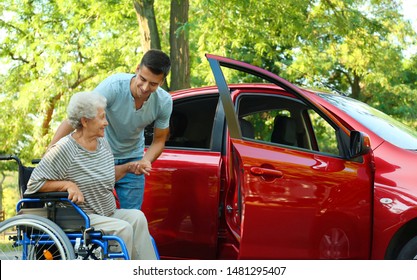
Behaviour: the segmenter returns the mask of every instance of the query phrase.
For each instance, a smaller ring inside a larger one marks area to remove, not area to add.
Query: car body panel
[[[147,181],[146,186],[147,190],[143,208],[149,222],[149,228],[158,244],[159,250],[166,255],[174,255],[178,258],[208,258],[212,259],[216,257],[217,234],[220,175],[219,169],[221,157],[218,152],[173,151],[166,149],[160,159],[153,164],[152,174]]]
[[[319,102],[333,114],[348,124],[351,129],[362,131],[366,131],[371,140],[374,156],[375,168],[373,214],[372,259],[378,259],[389,258],[390,253],[386,251],[391,249],[393,256],[400,248],[398,244],[390,245],[397,233],[401,231],[407,221],[411,221],[416,220],[417,214],[417,173],[414,171],[417,158],[416,151],[403,149],[392,144],[384,140],[377,134],[350,116],[345,112],[332,105],[322,98],[313,94],[313,99]],[[396,248],[388,249],[391,245]]]

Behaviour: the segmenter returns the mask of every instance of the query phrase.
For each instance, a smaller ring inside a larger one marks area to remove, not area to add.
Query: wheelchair
[[[34,167],[24,166],[18,157],[9,155],[0,156],[0,160],[15,160],[18,166],[20,199],[17,203],[15,216],[0,223],[0,260],[70,260],[74,259],[83,260],[102,260],[119,259],[130,260],[124,241],[119,237],[114,235],[108,235],[91,227],[88,215],[77,205],[69,200],[67,192],[59,192],[37,193],[29,195],[24,194],[29,179]],[[160,259],[155,240],[151,237],[156,256]],[[39,161],[31,161],[35,164]]]

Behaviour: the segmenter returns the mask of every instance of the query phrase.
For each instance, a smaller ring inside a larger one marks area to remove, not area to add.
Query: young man
[[[143,57],[134,74],[122,73],[111,75],[99,84],[94,91],[107,99],[106,115],[109,124],[106,128],[105,134],[114,155],[116,165],[129,163],[131,172],[115,183],[115,188],[120,204],[120,208],[133,209],[141,209],[145,184],[145,175],[149,175],[152,168],[152,164],[161,154],[165,146],[165,142],[169,134],[169,122],[172,111],[172,99],[169,93],[161,88],[170,70],[171,63],[169,57],[163,52],[159,50],[149,50]],[[144,128],[154,121],[154,130],[152,143],[144,155]],[[73,130],[68,121],[64,121],[58,129],[52,141],[51,145]]]

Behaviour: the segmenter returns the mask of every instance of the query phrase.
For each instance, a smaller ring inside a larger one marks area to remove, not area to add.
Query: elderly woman
[[[108,124],[105,113],[106,99],[98,94],[87,92],[81,92],[73,95],[67,108],[68,118],[75,131],[69,135],[63,138],[49,149],[33,172],[28,184],[27,194],[38,192],[68,192],[68,197],[72,202],[76,203],[88,214],[92,226],[97,230],[102,230],[106,233],[119,236],[124,240],[131,259],[156,259],[145,216],[140,210],[132,209],[116,209],[116,204],[113,192],[115,181],[123,177],[130,170],[127,164],[115,167],[112,152],[104,136],[104,129]]]

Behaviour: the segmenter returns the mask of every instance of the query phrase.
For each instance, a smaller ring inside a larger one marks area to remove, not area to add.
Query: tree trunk
[[[171,68],[171,90],[181,89],[190,87],[190,75],[189,52],[188,20],[189,0],[171,0],[170,23],[170,54],[172,67]]]
[[[360,83],[361,79],[356,73],[352,74],[354,75],[353,84],[351,85],[352,87],[352,98],[357,99],[355,100],[359,100],[361,92]]]
[[[154,9],[154,0],[134,0],[134,7],[136,12],[140,30],[141,31],[142,41],[141,40],[142,49],[144,53],[151,49],[161,49],[161,45],[155,16]]]
[[[60,100],[64,92],[60,92],[49,100],[44,119],[42,125],[42,137],[46,136],[49,132],[50,128],[50,123],[52,119],[52,117],[56,107],[56,103]],[[78,73],[78,78],[69,88],[73,90],[75,89],[84,82],[93,77],[93,75],[90,75],[83,78],[80,77],[80,73]]]
[[[48,134],[49,132],[50,127],[50,123],[52,119],[53,111],[54,113],[56,103],[59,101],[62,96],[62,92],[50,99],[49,103],[48,101],[48,106],[45,115],[42,125],[42,137]]]

